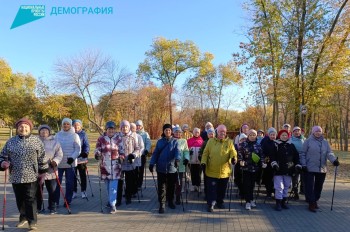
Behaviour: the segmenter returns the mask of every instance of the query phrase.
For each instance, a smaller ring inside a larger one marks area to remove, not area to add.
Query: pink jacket
[[[204,141],[203,140],[200,136],[198,137],[193,137],[187,140],[188,147],[190,151],[190,163],[193,164],[200,164],[200,161],[198,159],[198,153]]]

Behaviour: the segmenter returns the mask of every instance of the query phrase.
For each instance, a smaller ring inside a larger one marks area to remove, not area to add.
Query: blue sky
[[[135,72],[139,63],[145,59],[144,53],[149,50],[153,39],[159,35],[168,39],[191,40],[203,51],[207,51],[213,53],[215,57],[215,64],[225,63],[231,59],[231,53],[238,51],[239,43],[245,39],[242,35],[245,25],[242,4],[243,0],[221,0],[217,1],[211,0],[149,0],[145,1],[133,0],[2,0],[0,10],[0,56],[8,62],[15,72],[30,73],[36,77],[41,77],[48,80],[54,77],[52,70],[54,62],[59,58],[69,57],[85,50],[94,49],[111,56],[123,66],[127,67],[131,72]],[[46,17],[25,25],[10,30],[11,25],[21,5],[46,5]],[[98,15],[84,14],[50,16],[52,7],[113,7],[113,14],[107,15]]]

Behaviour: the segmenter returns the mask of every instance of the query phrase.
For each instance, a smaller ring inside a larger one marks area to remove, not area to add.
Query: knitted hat
[[[312,129],[312,134],[313,134],[317,131],[321,131],[322,133],[322,128],[319,126],[314,126]]]
[[[242,130],[242,129],[244,126],[248,126],[249,128],[249,125],[245,123],[241,125],[240,129],[240,133],[244,132]]]
[[[211,128],[207,130],[207,134],[212,133],[214,134],[214,137],[216,133],[215,132],[214,128]]]
[[[114,128],[115,130],[116,126],[116,125],[114,121],[108,121],[105,126],[106,131],[108,128]]]
[[[173,129],[173,133],[178,132],[176,131],[182,132],[181,128],[179,127],[174,127]]]
[[[31,131],[33,129],[33,125],[32,121],[26,118],[23,118],[19,120],[15,123],[15,127],[17,128],[22,124],[27,124],[30,128]]]
[[[184,124],[182,127],[183,130],[188,129],[189,129],[189,128],[188,124]]]
[[[284,130],[281,130],[278,132],[277,139],[279,139],[282,133],[286,133],[288,136],[288,131],[283,129]]]
[[[260,129],[256,132],[261,132],[264,136],[265,134],[265,132],[261,129]]]
[[[167,128],[172,130],[172,125],[170,124],[164,124],[163,127],[163,133],[166,128],[167,130]]]
[[[293,128],[292,132],[294,132],[296,130],[301,130],[301,128],[297,126]]]
[[[69,118],[63,118],[62,121],[62,125],[65,123],[70,123],[68,124],[72,125],[72,120]]]
[[[289,124],[285,124],[284,123],[283,128],[286,127],[292,128],[291,127],[291,125]]]
[[[48,125],[45,124],[41,125],[40,125],[38,129],[39,134],[42,129],[46,129],[50,132],[48,133],[51,134],[51,129]]]
[[[142,120],[138,120],[134,123],[138,126],[143,126],[143,124]]]
[[[271,135],[269,134],[273,133],[277,134],[277,130],[275,128],[271,127],[268,129],[268,134]]]
[[[122,120],[120,124],[120,128],[124,126],[128,126],[130,129],[130,125],[129,121],[126,120]]]
[[[82,128],[83,124],[82,121],[78,119],[74,119],[72,122],[72,126],[73,125],[76,123],[80,123],[80,124]]]
[[[243,133],[241,133],[239,137],[239,142],[241,139],[248,138],[246,137],[248,136]]]
[[[253,129],[250,129],[247,134],[248,136],[253,133],[257,136],[257,131]]]

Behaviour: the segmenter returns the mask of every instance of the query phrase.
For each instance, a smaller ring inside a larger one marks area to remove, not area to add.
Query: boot
[[[288,198],[283,198],[282,202],[281,203],[281,207],[284,209],[289,209],[289,208],[286,203],[287,199]]]
[[[276,209],[275,207],[276,211],[281,211],[282,210],[281,201],[280,199],[276,199]]]
[[[315,204],[315,209],[319,209],[317,202],[317,201],[313,204]]]
[[[308,211],[315,212],[316,214],[317,210],[316,212],[316,206],[315,202],[310,202],[309,205],[308,209],[310,210]]]
[[[176,199],[175,203],[176,205],[180,205],[181,203],[180,199],[180,195],[178,195],[177,197],[176,195]]]
[[[163,214],[165,211],[165,204],[161,203],[159,209],[159,214]]]

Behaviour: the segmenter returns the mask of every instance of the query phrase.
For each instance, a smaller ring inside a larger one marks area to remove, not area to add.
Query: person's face
[[[188,130],[187,126],[186,128],[185,126],[183,129],[184,132],[187,132]]]
[[[208,135],[208,138],[214,138],[214,133],[211,132],[211,133],[206,134]]]
[[[298,137],[301,135],[301,130],[299,129],[297,129],[293,131],[293,136]]]
[[[174,137],[179,138],[181,138],[182,134],[180,131],[175,131],[174,133]]]
[[[137,125],[136,127],[137,131],[143,130],[142,129],[143,127],[141,125]]]
[[[218,139],[222,139],[226,138],[226,135],[227,129],[223,127],[219,127],[217,130],[218,135]]]
[[[164,131],[165,138],[166,136],[167,138],[171,137],[172,131],[170,128],[166,128]]]
[[[322,131],[320,130],[318,130],[314,132],[313,135],[317,138],[318,138],[322,136]]]
[[[258,133],[257,131],[257,136],[259,137],[263,137],[263,133],[259,131]]]
[[[257,137],[258,136],[254,133],[250,133],[248,136],[249,141],[256,141]]]
[[[242,143],[246,141],[246,138],[242,138],[239,142],[240,143]]]
[[[249,126],[248,125],[244,125],[242,128],[242,133],[247,134],[248,130],[249,130]]]
[[[129,133],[130,129],[131,128],[127,125],[123,125],[122,127],[121,125],[121,132],[125,134]]]
[[[66,122],[64,122],[62,126],[63,130],[65,131],[69,131],[71,128],[72,127],[70,123]]]
[[[131,125],[130,129],[132,132],[136,132],[136,127],[132,126]]]
[[[280,140],[285,141],[287,141],[289,139],[288,134],[289,133],[283,132],[280,136]]]
[[[195,130],[193,133],[194,137],[199,137],[200,133],[200,131],[199,130]]]
[[[107,128],[106,132],[108,137],[113,137],[115,133],[116,129],[111,127],[109,128]]]
[[[45,138],[49,137],[49,130],[45,128],[41,129],[39,133],[40,137]]]
[[[77,123],[74,123],[74,127],[76,132],[80,132],[82,129],[82,127],[80,123],[79,122],[75,122]]]
[[[27,124],[23,123],[19,125],[17,129],[17,133],[22,136],[26,136],[30,134],[30,126]]]
[[[272,140],[276,140],[276,135],[277,137],[276,133],[273,132],[269,134],[269,138]]]

